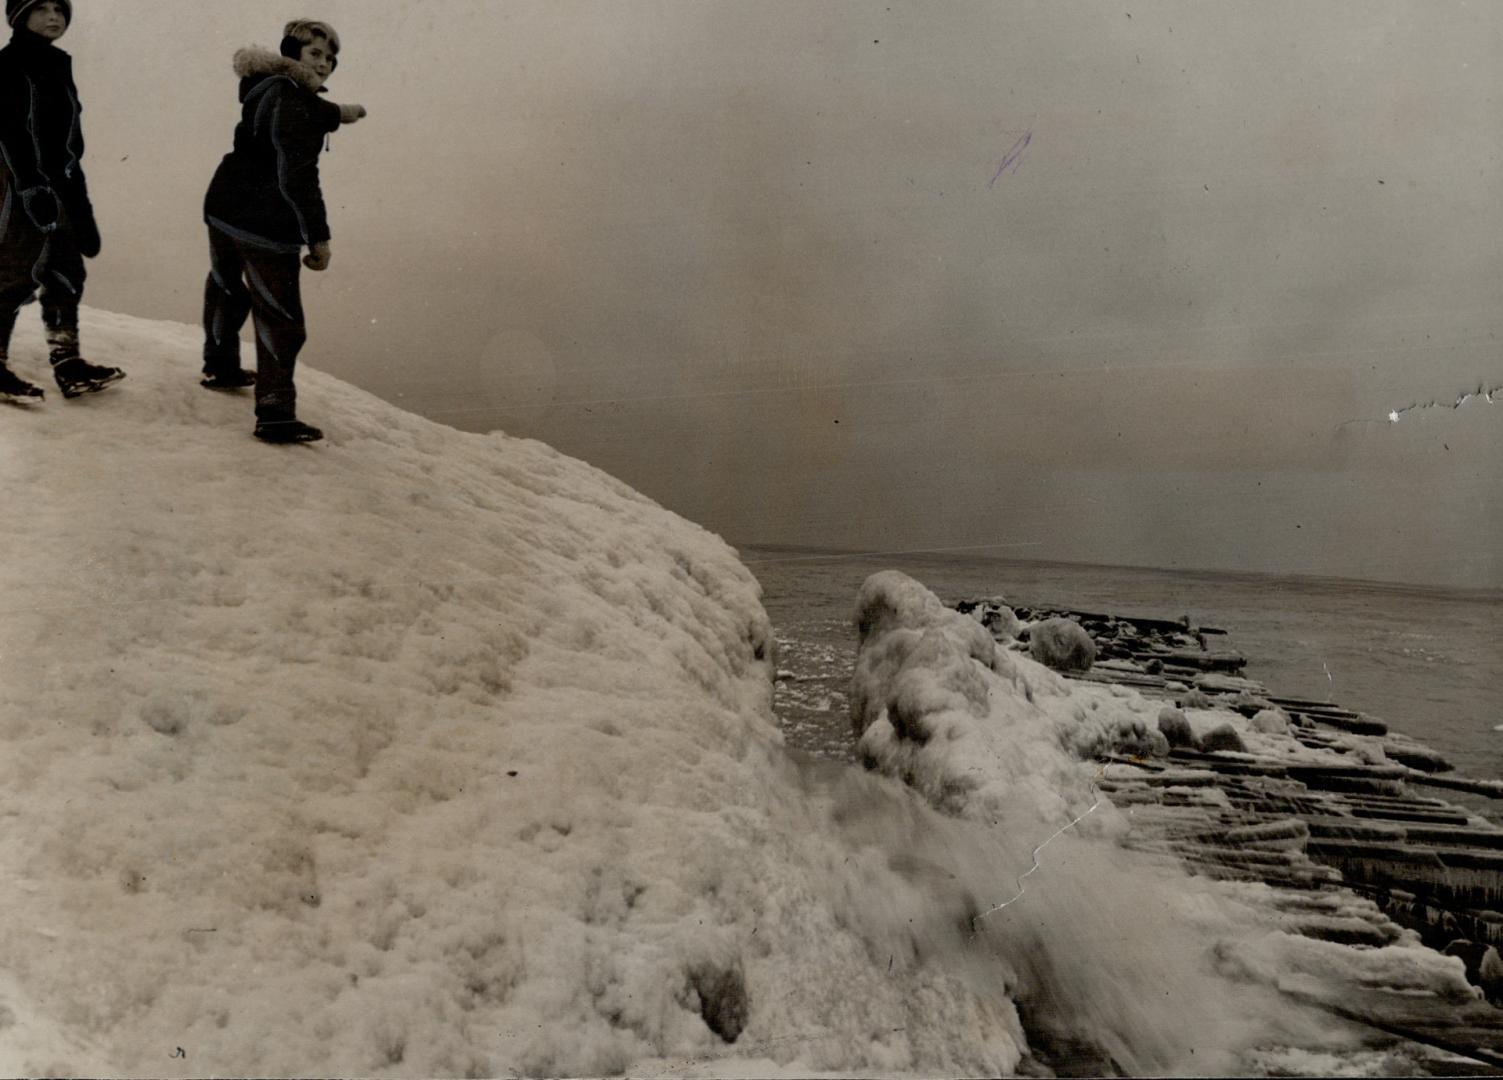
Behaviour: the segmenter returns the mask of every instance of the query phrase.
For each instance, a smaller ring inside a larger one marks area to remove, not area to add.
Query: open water
[[[997,595],[1016,605],[1053,605],[1086,611],[1178,619],[1229,631],[1228,643],[1249,659],[1247,673],[1275,694],[1328,701],[1372,715],[1444,754],[1462,774],[1486,780],[1503,776],[1503,590],[1451,590],[1357,581],[1043,563],[947,554],[837,554],[750,547],[740,554],[764,587],[763,601],[778,635],[780,676],[774,701],[790,746],[826,757],[852,759],[847,693],[856,648],[851,616],[860,585],[871,573],[894,568],[921,582],[946,602]],[[1429,794],[1465,802],[1498,817],[1503,804],[1465,799],[1437,790]]]

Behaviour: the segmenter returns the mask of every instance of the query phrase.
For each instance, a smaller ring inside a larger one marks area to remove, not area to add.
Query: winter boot
[[[206,370],[199,384],[205,388],[220,391],[233,391],[253,386],[257,380],[255,372],[237,367],[232,369],[210,372]]]
[[[4,357],[0,355],[0,401],[14,404],[27,405],[41,402],[44,398],[44,391],[39,387],[21,378],[12,371]]]
[[[92,364],[76,354],[66,355],[54,349],[51,358],[55,380],[64,397],[69,399],[100,390],[124,378],[126,374],[120,369]]]
[[[323,439],[322,430],[295,419],[276,420],[268,419],[258,419],[253,433],[256,438],[269,443],[285,444],[314,442]]]

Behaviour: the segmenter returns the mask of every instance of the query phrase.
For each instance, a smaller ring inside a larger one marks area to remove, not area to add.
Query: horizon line
[[[1396,591],[1405,590],[1448,593],[1503,594],[1503,586],[1469,585],[1447,585],[1405,580],[1258,570],[1242,570],[1213,567],[1160,566],[1130,563],[1121,564],[1056,558],[1034,558],[1001,554],[991,557],[998,561],[1053,566],[1136,571],[1185,575],[1244,577],[1287,581],[1311,584],[1350,584]],[[931,555],[950,555],[1038,546],[1042,541],[1017,541],[1004,543],[888,549],[863,549],[824,545],[781,542],[731,542],[737,550],[796,553],[798,558],[779,560],[742,560],[748,566],[762,563]]]

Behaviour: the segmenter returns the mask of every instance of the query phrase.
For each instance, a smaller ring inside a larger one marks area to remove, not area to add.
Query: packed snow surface
[[[1005,989],[952,969],[927,938],[959,952],[960,889],[889,867],[893,844],[878,830],[856,837],[868,802],[922,818],[925,810],[885,781],[823,782],[790,764],[770,710],[774,656],[757,583],[724,543],[597,470],[530,440],[456,433],[304,367],[300,411],[330,436],[313,447],[268,447],[250,439],[251,402],[198,387],[197,330],[87,311],[84,340],[94,360],[127,368],[129,379],[105,394],[0,414],[0,482],[8,494],[0,626],[0,957],[0,1074],[467,1075],[699,1071],[724,1058],[861,1071],[1002,1072],[1019,1062],[1022,1033]],[[13,358],[25,375],[46,370],[33,319],[24,319]]]
[[[1281,964],[1257,944],[1278,934],[1253,905],[1194,888],[1173,864],[1144,862],[1110,843],[1123,820],[1093,789],[1091,751],[1156,733],[1157,708],[1104,687],[1073,688],[896,574],[864,596],[863,656],[851,697],[868,763],[891,777],[789,758],[770,709],[774,642],[753,578],[724,543],[595,469],[530,440],[457,433],[308,369],[300,371],[301,412],[330,436],[315,447],[270,447],[250,439],[250,400],[199,388],[197,330],[87,311],[83,330],[91,358],[130,372],[106,394],[0,414],[0,481],[8,495],[0,631],[0,1074],[197,1075],[1003,1074],[1078,1043],[1132,1072],[1236,1069],[1240,1050],[1267,1042],[1329,1046],[1340,1037],[1281,1006],[1270,984],[1354,962],[1276,938]],[[25,318],[12,356],[25,376],[44,367],[35,319]],[[1359,975],[1424,981],[1397,951]]]

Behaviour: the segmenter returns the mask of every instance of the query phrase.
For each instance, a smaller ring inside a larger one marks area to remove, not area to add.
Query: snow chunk
[[[962,602],[957,608],[962,612],[968,614],[982,624],[992,635],[994,639],[1000,642],[1011,642],[1018,636],[1022,624],[1011,607],[1007,605],[1005,598],[999,597],[992,597],[969,602]]]
[[[1221,752],[1245,753],[1247,749],[1241,736],[1235,727],[1230,723],[1223,723],[1214,727],[1199,739],[1199,748],[1206,753]]]
[[[1194,748],[1195,738],[1191,725],[1183,712],[1176,708],[1165,706],[1160,711],[1158,717],[1158,729],[1163,733],[1171,747]]]
[[[1096,658],[1095,643],[1089,634],[1075,622],[1066,618],[1051,618],[1033,626],[1030,633],[1030,653],[1035,660],[1055,670],[1064,671],[1089,671]]]
[[[1260,734],[1281,735],[1287,735],[1289,727],[1289,718],[1282,710],[1270,708],[1261,710],[1254,715],[1249,722],[1249,729]]]

